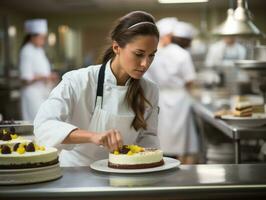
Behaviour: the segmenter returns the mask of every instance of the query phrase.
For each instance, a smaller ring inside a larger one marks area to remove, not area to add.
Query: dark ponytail
[[[109,48],[105,50],[104,55],[103,53],[102,63],[106,63],[111,59],[115,57],[115,53],[113,51],[112,46],[110,47]]]
[[[130,13],[119,19],[112,31],[110,39],[112,41],[116,41],[121,48],[123,48],[137,36],[142,35],[149,35],[156,36],[159,40],[159,35],[153,16],[148,13],[140,11],[135,11]],[[140,128],[147,129],[147,124],[144,118],[144,114],[146,105],[151,105],[149,101],[145,97],[144,92],[139,79],[135,79],[131,78],[125,99],[129,106],[131,107],[135,114],[135,117],[131,125],[135,130],[139,130]],[[112,60],[115,56],[115,52],[114,54],[113,50],[111,45],[104,53],[102,60],[103,64],[110,60]]]
[[[31,39],[31,38],[36,36],[39,34],[29,34],[25,35],[25,36],[22,42],[21,48],[28,43]]]

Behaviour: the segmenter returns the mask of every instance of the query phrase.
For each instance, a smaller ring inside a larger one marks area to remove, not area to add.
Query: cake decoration
[[[35,152],[35,147],[33,143],[32,142],[27,145],[26,146],[25,150],[28,152]]]
[[[138,153],[144,151],[144,148],[136,145],[123,145],[122,147],[117,150],[116,149],[113,153],[116,155],[122,154],[133,155],[136,153]]]
[[[1,145],[1,154],[11,154],[11,150],[9,146],[5,145]]]
[[[0,140],[7,141],[14,139],[16,139],[18,137],[16,133],[15,135],[15,132],[10,132],[5,129],[2,129],[0,132]]]
[[[0,185],[26,184],[47,181],[56,179],[61,177],[62,173],[59,165],[58,154],[58,149],[51,147],[46,147],[38,145],[38,144],[30,139],[24,138],[17,133],[15,129],[0,129]]]
[[[53,165],[58,163],[58,152],[56,148],[50,147],[45,148],[44,146],[40,146],[31,140],[27,139],[17,135],[15,130],[12,130],[12,134],[8,129],[4,129],[0,131],[1,135],[0,142],[0,169],[13,169],[32,168]]]
[[[21,144],[20,144],[16,151],[16,152],[20,154],[24,154],[26,152],[25,147],[25,145]]]
[[[109,153],[108,166],[108,167],[112,168],[123,169],[135,169],[150,168],[160,166],[164,164],[163,158],[163,154],[161,150],[153,148],[146,148],[136,145],[125,145],[120,148],[116,150],[113,152]]]

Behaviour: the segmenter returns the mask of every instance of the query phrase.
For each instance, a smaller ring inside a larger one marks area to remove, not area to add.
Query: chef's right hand
[[[105,131],[101,133],[95,135],[96,137],[95,143],[99,145],[103,145],[104,147],[108,148],[111,153],[113,151],[120,148],[123,144],[122,137],[119,131],[115,129],[111,129],[106,131]]]

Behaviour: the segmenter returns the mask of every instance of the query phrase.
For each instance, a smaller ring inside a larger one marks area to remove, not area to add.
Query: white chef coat
[[[211,45],[207,54],[205,63],[207,67],[220,66],[232,66],[234,62],[232,61],[245,59],[246,55],[246,49],[241,44],[237,43],[237,42],[232,45],[225,45],[227,44],[223,41],[219,41]]]
[[[185,88],[185,83],[195,79],[195,72],[191,57],[187,51],[175,44],[171,44],[159,49],[151,66],[147,72],[145,77],[149,78],[158,84],[160,89],[159,101],[160,113],[159,111],[158,134],[161,147],[165,154],[174,155],[183,155],[187,153],[196,153],[198,150],[198,146],[196,133],[191,111],[191,105],[190,98]]]
[[[77,144],[71,145],[65,144],[61,144],[71,131],[77,128],[93,131],[89,129],[95,122],[96,114],[95,104],[98,76],[100,65],[96,65],[85,68],[69,72],[64,75],[62,80],[58,85],[51,93],[49,97],[42,105],[34,121],[34,133],[39,144],[49,146],[54,146],[62,150],[59,156],[61,166],[83,166],[88,165],[92,162],[99,159],[107,158],[108,154],[107,149],[103,153],[103,149],[94,144]],[[150,81],[142,78],[141,83],[145,96],[153,107],[147,106],[144,116],[147,123],[147,130],[141,129],[134,134],[131,134],[133,128],[128,127],[120,129],[124,124],[122,120],[118,122],[112,122],[112,120],[116,120],[124,116],[132,116],[132,110],[128,106],[124,98],[128,87],[128,83],[124,86],[117,86],[116,79],[111,70],[109,61],[106,65],[104,84],[102,107],[102,111],[107,114],[100,118],[97,124],[102,127],[94,126],[94,129],[103,131],[101,127],[111,128],[116,128],[122,133],[124,144],[137,144],[146,147],[159,147],[159,143],[157,135],[158,109],[158,89],[156,85]],[[110,115],[116,116],[110,120],[106,119]],[[94,152],[101,152],[101,155],[96,153]],[[133,118],[131,118],[130,125]]]
[[[43,49],[35,46],[31,43],[26,43],[21,50],[20,55],[20,62],[19,66],[21,79],[31,81],[36,75],[49,76],[51,72],[50,64],[48,60]],[[23,120],[33,121],[35,117],[40,106],[47,98],[51,90],[51,86],[41,81],[36,81],[38,82],[33,83],[22,88],[22,96],[21,100],[22,106],[22,114]]]

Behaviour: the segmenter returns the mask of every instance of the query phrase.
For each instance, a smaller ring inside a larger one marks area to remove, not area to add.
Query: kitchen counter
[[[118,174],[97,172],[87,167],[74,167],[62,168],[63,172],[63,177],[57,180],[48,182],[28,185],[8,186],[0,186],[0,199],[47,199],[131,199],[226,199],[240,199],[247,198],[251,199],[258,198],[265,199],[266,195],[266,164],[240,164],[218,165],[182,165],[178,168],[165,171],[140,174]]]
[[[203,122],[207,122],[212,125],[218,129],[230,138],[231,138],[234,144],[235,148],[235,162],[236,164],[241,163],[241,148],[240,141],[243,139],[266,139],[266,126],[254,127],[240,127],[228,124],[227,122],[221,119],[215,118],[214,115],[215,110],[212,105],[205,105],[201,103],[197,100],[193,100],[193,110],[197,117],[203,119]]]

